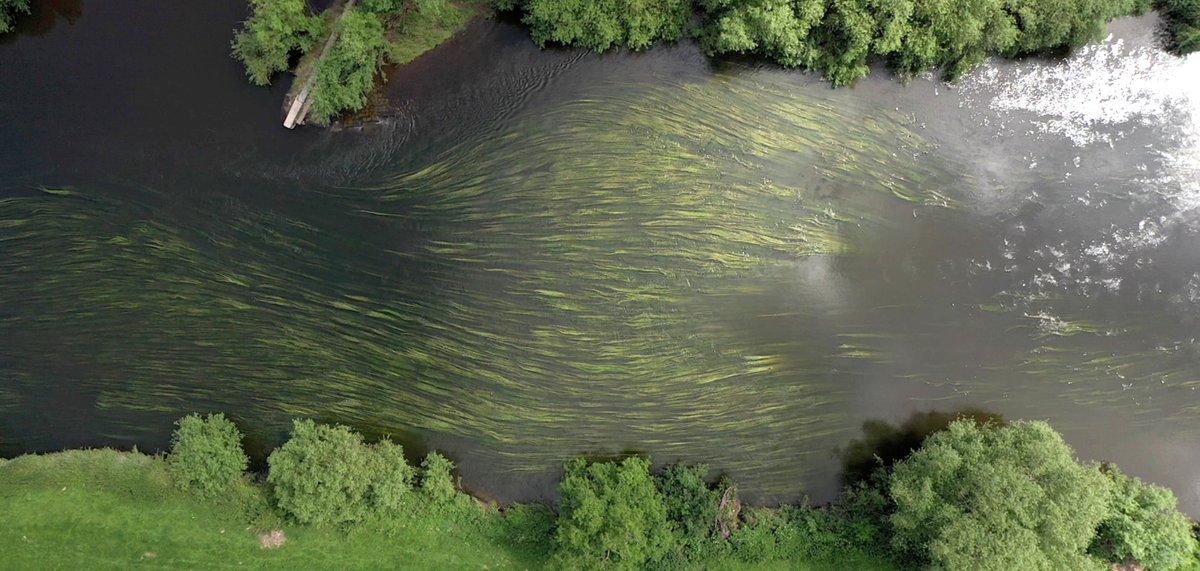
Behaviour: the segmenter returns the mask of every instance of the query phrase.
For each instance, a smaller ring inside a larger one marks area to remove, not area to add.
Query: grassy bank
[[[479,510],[477,517],[434,510],[401,526],[372,525],[350,528],[286,525],[270,506],[263,485],[243,482],[219,500],[205,500],[173,487],[163,458],[109,450],[82,450],[38,456],[25,456],[0,463],[0,512],[6,514],[0,528],[0,552],[4,552],[4,567],[11,569],[124,569],[139,563],[172,568],[207,568],[352,569],[375,568],[433,569],[528,569],[541,567],[545,559],[544,548],[508,534],[503,517],[493,510]],[[262,549],[259,534],[278,527],[284,530],[286,542],[280,549]]]
[[[401,524],[377,522],[349,527],[335,527],[289,524],[272,509],[264,484],[242,482],[218,500],[201,499],[174,487],[162,457],[109,450],[81,450],[43,455],[31,455],[0,462],[0,513],[6,514],[0,528],[0,551],[7,569],[125,569],[137,564],[169,568],[336,569],[538,569],[550,566],[550,537],[537,509],[519,508],[506,514],[490,506],[472,507],[472,511],[426,510]],[[808,561],[779,561],[766,564],[748,564],[731,557],[714,560],[708,569],[895,569],[886,562],[853,557],[834,562]],[[282,529],[287,542],[279,549],[263,549],[258,535],[276,528]]]
[[[1200,570],[1195,524],[1178,511],[1171,491],[1124,475],[1114,466],[1079,463],[1058,434],[1045,423],[959,418],[928,434],[911,454],[876,455],[877,467],[867,479],[850,483],[839,501],[822,509],[806,505],[765,508],[741,504],[735,483],[725,476],[713,481],[704,465],[673,464],[653,471],[649,459],[637,456],[599,460],[573,459],[565,465],[557,507],[514,504],[501,509],[462,493],[452,477],[453,464],[434,450],[418,466],[407,463],[402,448],[386,438],[370,443],[348,428],[296,420],[290,439],[270,454],[266,478],[247,474],[240,430],[222,415],[191,415],[179,421],[169,457],[104,450],[72,451],[0,461],[0,544],[6,569],[124,569],[136,564],[173,568],[334,569],[851,569],[878,570],[932,568],[950,570],[1101,569],[1115,562],[1139,562],[1147,571]]]

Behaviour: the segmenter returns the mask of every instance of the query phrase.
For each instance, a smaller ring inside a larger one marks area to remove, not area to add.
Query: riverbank
[[[462,28],[472,17],[485,9],[486,0],[413,2],[401,0],[378,0],[359,3],[355,0],[339,2],[314,15],[306,4],[282,0],[251,0],[249,17],[234,34],[233,57],[241,61],[251,82],[267,86],[277,74],[292,68],[295,78],[284,102],[284,126],[290,129],[307,122],[325,126],[346,113],[369,116],[373,113],[366,108],[386,76],[381,70],[387,64],[405,64],[440,44]],[[291,58],[294,53],[302,54],[298,64],[291,67]]]
[[[537,509],[523,506],[500,511],[493,504],[470,512],[428,510],[398,526],[365,525],[347,528],[289,524],[271,508],[265,484],[243,481],[220,500],[206,501],[173,487],[163,458],[141,453],[102,449],[78,450],[0,460],[0,509],[5,515],[5,524],[0,527],[0,547],[9,568],[51,568],[124,569],[139,563],[172,568],[208,568],[233,566],[260,569],[540,569],[551,565],[550,525]],[[896,568],[884,561],[849,557],[835,562],[789,560],[752,566],[756,569],[827,570],[849,568],[883,571]],[[709,569],[752,568],[734,557],[725,557],[705,566]],[[277,528],[283,531],[284,543],[280,548],[264,548],[262,537]]]
[[[831,506],[754,507],[739,501],[736,483],[724,475],[712,480],[707,465],[670,464],[652,472],[650,459],[639,456],[571,460],[565,464],[556,505],[513,504],[503,507],[466,494],[453,476],[454,464],[434,450],[412,465],[403,448],[386,437],[371,443],[347,427],[295,420],[290,440],[270,453],[266,475],[248,474],[241,430],[222,415],[189,415],[178,422],[167,457],[107,449],[69,451],[0,461],[0,507],[6,515],[0,538],[7,562],[19,568],[123,568],[141,562],[184,568],[243,566],[252,568],[559,569],[947,569],[1091,568],[1136,563],[1151,571],[1200,570],[1197,524],[1179,513],[1171,491],[1127,476],[1114,466],[1079,462],[1057,432],[1044,422],[1005,422],[966,413],[935,416],[909,444],[860,441],[851,447],[875,449],[873,468],[860,478],[848,471],[843,495]]]

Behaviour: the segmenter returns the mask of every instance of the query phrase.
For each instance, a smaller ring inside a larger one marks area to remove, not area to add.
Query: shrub
[[[670,549],[672,536],[663,499],[649,472],[650,460],[632,456],[620,463],[612,462],[589,463],[580,458],[566,464],[566,473],[560,485],[560,515],[555,537],[556,559],[567,568],[595,568],[605,566],[623,569],[636,569],[662,559]]]
[[[958,421],[928,439],[916,453],[895,467],[888,489],[897,509],[892,518],[898,546],[917,553],[943,569],[1009,570],[1014,569],[1079,569],[1095,567],[1096,561],[1085,553],[1099,523],[1107,516],[1111,484],[1095,467],[1081,466],[1058,434],[1045,422],[1018,422],[1005,427],[988,426],[980,427],[969,421]]]
[[[396,517],[406,511],[416,470],[406,463],[402,447],[386,439],[371,445],[365,444],[359,434],[344,426],[317,424],[310,420],[296,420],[289,440],[268,457],[269,471],[267,481],[271,485],[278,508],[300,523],[323,524],[340,524],[360,521],[370,516]]]
[[[1112,482],[1114,491],[1109,515],[1100,525],[1093,546],[1093,552],[1113,562],[1123,562],[1131,559],[1138,562],[1150,571],[1163,571],[1177,569],[1197,556],[1197,547],[1190,520],[1176,509],[1177,500],[1168,488],[1151,485],[1121,473],[1115,466],[1105,466],[1103,472]]]
[[[252,83],[259,85],[268,85],[274,74],[287,69],[290,54],[294,51],[306,51],[320,34],[322,26],[320,18],[308,15],[306,2],[302,0],[250,0],[252,15],[243,23],[243,29],[237,32],[232,43],[233,56],[245,64],[246,72]]]
[[[421,489],[428,499],[435,503],[448,503],[455,497],[456,489],[452,476],[454,465],[451,461],[435,451],[428,454],[422,462],[422,468]]]
[[[729,539],[736,557],[747,563],[760,563],[785,559],[798,549],[800,536],[797,528],[789,522],[788,514],[790,508],[773,509],[757,507],[743,511],[744,523]]]
[[[30,8],[27,0],[0,0],[0,34],[6,33],[12,29],[12,13],[30,14]]]
[[[552,552],[555,526],[555,515],[550,509],[542,505],[534,504],[514,504],[504,510],[503,523],[504,537],[517,546],[528,552],[541,555]]]
[[[269,471],[268,480],[280,509],[300,523],[335,524],[360,520],[368,514],[368,493],[371,487],[372,471],[376,466],[360,435],[343,426],[319,425],[310,420],[295,420],[291,438],[268,457]]]
[[[378,514],[395,516],[403,512],[407,506],[411,494],[415,471],[406,461],[402,447],[388,440],[382,440],[370,447],[371,457],[369,505]]]
[[[680,543],[689,551],[696,551],[704,544],[711,540],[715,533],[720,494],[706,483],[705,478],[708,472],[708,467],[702,464],[696,465],[672,464],[667,466],[656,479],[659,491],[664,499],[667,518],[672,524]]]
[[[174,482],[182,489],[210,497],[221,493],[238,481],[249,462],[241,446],[242,435],[238,428],[221,413],[203,416],[190,414],[177,421],[172,440],[172,449],[167,461],[168,469]]]
[[[1169,37],[1169,48],[1176,53],[1182,55],[1200,50],[1200,0],[1158,0],[1156,7],[1162,12],[1165,22],[1165,27]]]

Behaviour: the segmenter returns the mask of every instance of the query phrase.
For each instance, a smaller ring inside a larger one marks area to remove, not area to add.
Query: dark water
[[[249,86],[227,51],[231,28],[244,16],[241,1],[165,4],[114,0],[101,6],[61,3],[0,44],[0,440],[6,453],[99,445],[162,447],[174,419],[187,411],[221,410],[237,418],[260,449],[281,439],[292,416],[309,416],[451,452],[469,485],[504,499],[545,498],[559,462],[573,454],[647,450],[658,460],[707,461],[764,501],[831,497],[841,466],[835,454],[870,420],[901,421],[916,411],[978,407],[1012,418],[1049,419],[1084,457],[1117,461],[1129,472],[1172,487],[1193,515],[1200,513],[1200,320],[1200,68],[1152,48],[1152,19],[1118,21],[1109,40],[1063,61],[996,62],[952,87],[926,78],[905,86],[879,75],[850,90],[833,90],[810,76],[735,62],[710,63],[687,43],[638,54],[536,50],[518,26],[489,20],[390,77],[384,120],[352,129],[286,131],[278,123],[287,77],[268,90]]]

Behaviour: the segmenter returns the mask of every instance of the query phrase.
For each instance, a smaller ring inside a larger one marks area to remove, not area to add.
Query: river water
[[[102,5],[50,1],[0,44],[0,441],[4,454],[96,445],[164,447],[172,420],[189,411],[225,411],[243,426],[256,453],[284,438],[290,417],[306,416],[394,436],[414,450],[439,447],[458,460],[466,485],[501,499],[547,499],[561,462],[572,455],[648,451],[659,461],[702,461],[735,477],[749,496],[766,502],[832,498],[842,466],[835,451],[859,436],[866,421],[900,422],[917,411],[982,408],[1009,418],[1049,419],[1084,458],[1116,461],[1128,472],[1173,488],[1193,516],[1200,509],[1200,59],[1180,60],[1153,48],[1154,18],[1118,20],[1110,38],[1065,60],[994,61],[952,86],[926,76],[903,86],[882,72],[850,89],[833,90],[814,77],[744,61],[709,62],[687,42],[635,54],[537,50],[517,24],[486,20],[404,69],[390,70],[379,122],[356,128],[283,130],[279,108],[289,78],[268,89],[249,86],[227,51],[231,29],[244,14],[241,0],[188,3],[112,0]]]

